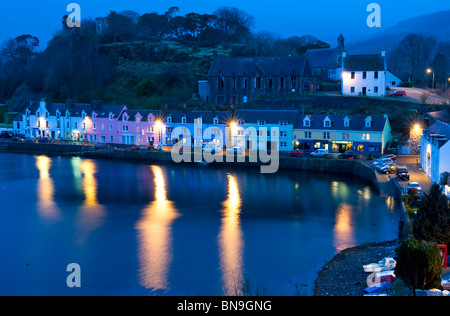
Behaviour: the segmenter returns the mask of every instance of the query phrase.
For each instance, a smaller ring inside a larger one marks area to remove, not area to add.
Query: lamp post
[[[435,78],[435,74],[433,70],[430,68],[428,68],[427,71],[428,74],[432,73],[433,74],[432,89],[434,89]]]
[[[448,85],[450,81],[450,77],[448,77],[446,81],[446,87],[445,94],[446,104],[450,103],[449,102],[448,95]]]

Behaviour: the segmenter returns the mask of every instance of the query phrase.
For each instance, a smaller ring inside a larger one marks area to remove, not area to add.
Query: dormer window
[[[113,120],[113,115],[111,112],[109,115],[109,120]]]
[[[370,128],[371,126],[371,118],[369,117],[367,117],[365,121],[365,127]]]
[[[280,121],[279,125],[280,123],[280,126],[287,126],[288,124],[288,122],[286,121]]]
[[[331,127],[331,120],[328,116],[324,119],[323,124],[324,122],[324,127]]]
[[[259,126],[265,126],[266,121],[262,120],[259,120],[258,123]]]
[[[37,112],[37,117],[40,118],[40,112]]]
[[[58,110],[56,113],[56,118],[59,119],[60,117],[60,113]]]
[[[96,119],[96,115],[97,117],[96,113],[92,113],[92,118],[95,119]]]
[[[136,122],[140,123],[139,122],[141,121],[141,117],[139,116],[136,117]]]
[[[182,117],[182,124],[186,124],[187,119],[185,118],[187,117]]]
[[[216,125],[220,124],[219,123],[219,119],[217,117],[215,118],[214,119],[213,124]]]
[[[127,122],[128,119],[126,115],[124,115],[123,118],[123,122]]]
[[[311,125],[311,120],[308,118],[310,117],[306,117],[303,121],[303,125],[306,127],[310,127]]]
[[[170,116],[168,117],[167,118],[167,123],[172,123],[172,117]]]
[[[345,127],[349,127],[350,123],[350,119],[347,117],[345,117],[344,120],[344,125]]]

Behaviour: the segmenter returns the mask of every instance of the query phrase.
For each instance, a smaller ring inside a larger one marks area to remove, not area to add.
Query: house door
[[[363,87],[362,90],[362,94],[365,95],[367,94],[367,90],[366,92],[367,88],[365,87]]]

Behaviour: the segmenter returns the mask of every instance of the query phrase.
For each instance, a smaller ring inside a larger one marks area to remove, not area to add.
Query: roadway
[[[424,93],[428,94],[427,101],[426,99],[426,104],[443,104],[446,102],[445,97],[441,96],[440,96],[425,89],[419,88],[413,88],[395,87],[391,87],[389,93],[393,92],[397,90],[402,90],[406,92],[406,96],[400,97],[389,97],[395,100],[402,100],[417,103],[422,103],[421,97]]]

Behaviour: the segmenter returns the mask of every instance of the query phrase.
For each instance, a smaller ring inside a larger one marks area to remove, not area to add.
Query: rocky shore
[[[368,276],[364,271],[362,267],[363,265],[379,261],[385,257],[393,255],[400,243],[397,239],[393,241],[367,244],[344,250],[338,254],[330,261],[324,265],[315,283],[314,296],[364,296],[363,290],[367,287],[366,280]]]

